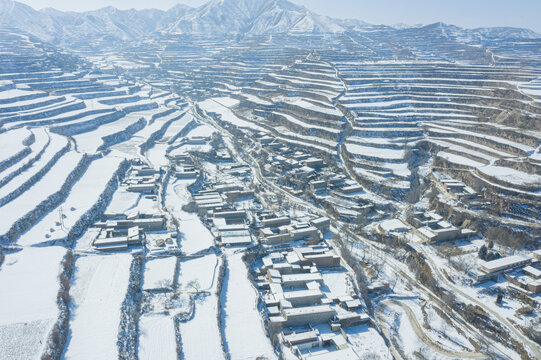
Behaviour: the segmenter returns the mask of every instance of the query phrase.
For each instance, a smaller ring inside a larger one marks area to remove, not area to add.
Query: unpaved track
[[[467,294],[457,287],[450,281],[447,278],[432,259],[431,254],[425,250],[423,246],[418,246],[417,248],[424,255],[436,278],[449,289],[474,304],[479,306],[495,318],[515,335],[524,345],[527,350],[534,354],[534,358],[541,359],[541,348],[535,343],[528,338],[519,330],[506,318],[490,308],[478,300]]]
[[[437,352],[450,358],[469,359],[486,359],[490,357],[486,354],[469,352],[455,352],[444,349],[440,344],[434,341],[428,336],[426,334],[417,319],[415,314],[411,308],[405,304],[401,302],[393,300],[385,300],[380,303],[378,309],[378,318],[380,315],[381,308],[393,305],[401,307],[404,311],[417,337],[423,341],[428,347]],[[380,321],[380,326],[385,329],[386,336],[390,336],[385,324]]]

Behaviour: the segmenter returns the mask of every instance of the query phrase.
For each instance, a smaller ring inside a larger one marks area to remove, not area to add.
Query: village
[[[541,206],[541,144],[539,135],[541,38],[527,29],[501,28],[466,29],[441,23],[408,27],[339,22],[284,1],[227,0],[210,2],[200,8],[143,11],[108,8],[89,13],[36,10],[9,0],[0,10],[9,25],[0,27],[0,250],[0,359],[213,359],[222,360],[541,359]],[[207,26],[229,14],[239,32],[208,31]],[[256,2],[269,7],[243,19]],[[243,10],[228,12],[231,3]]]
[[[362,351],[349,341],[350,336],[357,338],[378,336],[375,330],[368,331],[372,323],[370,317],[363,309],[363,300],[346,264],[332,244],[331,221],[328,217],[313,215],[304,211],[281,210],[275,203],[265,207],[265,200],[259,197],[254,187],[251,167],[236,162],[223,143],[215,142],[218,148],[210,150],[211,136],[184,139],[183,144],[167,155],[168,164],[158,169],[143,163],[133,165],[117,191],[118,199],[135,196],[139,199],[129,212],[114,211],[116,195],[108,209],[86,234],[92,234],[91,249],[104,253],[146,250],[143,280],[146,285],[154,263],[176,256],[195,259],[204,257],[211,253],[228,257],[239,251],[243,254],[242,261],[248,266],[253,289],[257,289],[257,306],[269,337],[293,357],[300,359],[362,359]],[[175,220],[159,205],[163,184],[166,178],[169,183],[176,181],[187,182],[190,194],[189,202],[183,207],[185,211],[195,213],[214,240],[215,245],[201,253],[186,254],[182,242],[186,240],[178,232],[185,231],[180,223],[179,231],[175,231]],[[299,156],[306,175],[313,176],[323,165],[321,160]],[[146,288],[149,292],[174,292],[173,284],[152,280],[157,285]],[[219,181],[213,180],[212,171],[222,174]],[[376,351],[386,352],[383,339],[380,339],[381,348]]]
[[[153,286],[145,286],[149,304],[156,303],[156,296],[186,297],[194,310],[203,291],[199,279],[209,275],[195,274],[189,284],[179,272],[185,261],[200,261],[211,256],[219,267],[234,258],[246,267],[252,290],[257,291],[255,315],[259,316],[265,335],[287,358],[310,359],[363,359],[363,349],[359,341],[377,336],[382,346],[374,351],[385,358],[388,350],[380,333],[381,325],[368,312],[365,296],[391,296],[396,288],[396,280],[373,275],[361,291],[356,275],[335,244],[335,226],[357,222],[362,214],[378,219],[373,206],[363,208],[363,188],[327,167],[322,159],[282,145],[272,147],[281,154],[268,159],[264,171],[279,169],[290,180],[281,185],[294,196],[306,195],[298,188],[302,183],[315,195],[307,199],[332,203],[339,210],[330,212],[336,220],[313,213],[294,204],[285,207],[287,200],[268,193],[257,180],[250,166],[234,156],[222,138],[208,128],[203,136],[186,137],[166,155],[161,166],[153,167],[142,162],[133,164],[121,184],[109,208],[87,233],[93,235],[92,250],[103,253],[144,250],[143,281],[150,276]],[[486,242],[476,231],[452,225],[434,211],[413,211],[406,217],[371,222],[363,232],[408,242],[415,247],[431,247],[441,256],[438,249],[443,244],[469,248],[467,255],[481,256],[479,250]],[[507,256],[490,247],[475,267],[469,267],[464,276],[472,286],[496,280],[501,288],[500,274],[507,284],[507,292],[535,306],[541,288],[540,251]],[[179,182],[184,190],[182,211],[199,222],[197,234],[206,238],[206,245],[196,244],[200,239],[191,235],[164,200],[165,186]],[[435,177],[456,198],[474,199],[476,193],[459,181],[448,178]],[[117,194],[119,199],[136,196],[139,200],[127,211],[115,211]],[[492,300],[500,307],[505,300],[500,290]],[[173,280],[165,281],[167,273],[174,273]],[[273,143],[264,138],[260,138],[265,146]],[[221,285],[213,284],[209,289],[218,289]],[[188,316],[181,311],[181,318]]]

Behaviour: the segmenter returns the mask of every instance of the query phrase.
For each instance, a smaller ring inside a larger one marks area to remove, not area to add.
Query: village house
[[[331,223],[329,218],[325,217],[319,217],[314,219],[310,220],[310,224],[317,228],[320,232],[324,234],[330,231],[330,225]]]
[[[302,164],[305,166],[315,169],[319,169],[325,166],[323,159],[315,157],[310,157],[302,161]]]
[[[310,190],[317,194],[323,192],[327,190],[327,183],[323,180],[314,180],[309,182]]]
[[[175,177],[182,179],[195,178],[200,175],[199,174],[199,170],[196,169],[195,166],[191,165],[185,165],[181,166],[176,166],[175,169]]]
[[[209,212],[219,210],[225,208],[227,204],[219,193],[215,191],[201,191],[196,194],[192,196],[198,210],[199,211],[204,214],[208,214]]]
[[[152,176],[158,173],[155,169],[147,166],[140,165],[136,165],[131,168],[133,176],[134,175],[140,177],[148,176]]]
[[[454,226],[448,222],[442,220],[428,226],[424,226],[417,229],[417,234],[427,243],[433,243],[458,240],[466,238],[467,240],[472,235],[476,233],[472,230],[468,229],[461,229]]]
[[[291,219],[287,216],[281,216],[279,217],[266,217],[262,218],[261,222],[261,226],[265,228],[280,227],[278,226],[289,225],[291,224]]]
[[[310,158],[311,157],[309,154],[298,151],[294,153],[292,157],[296,160],[300,162],[301,162]]]
[[[283,331],[281,334],[281,341],[288,346],[296,357],[301,360],[355,360],[360,358],[349,345],[347,335],[343,332],[328,333],[322,334],[316,329],[300,332]]]
[[[311,306],[294,308],[281,308],[281,315],[275,316],[269,316],[269,327],[275,332],[284,327],[301,326],[312,324],[316,324],[329,322],[335,315],[335,311],[330,305],[315,305]]]
[[[449,176],[445,174],[439,173],[433,173],[433,178],[442,185],[449,194],[458,200],[470,200],[475,198],[479,195],[475,190],[468,186],[463,183],[462,181],[454,179]]]
[[[250,245],[253,241],[251,233],[246,224],[238,224],[236,225],[223,225],[218,227],[218,231],[219,235],[217,240],[221,242],[222,244],[230,246],[233,245]]]
[[[120,230],[112,228],[105,231],[105,237],[99,237],[94,240],[93,245],[96,250],[103,251],[116,251],[129,249],[128,248],[129,245],[141,245],[141,241],[143,233],[142,229],[137,226],[132,226],[125,231],[122,229]]]
[[[380,222],[377,226],[377,230],[382,234],[388,235],[397,234],[403,234],[410,231],[409,226],[399,219],[390,219]]]
[[[537,294],[541,293],[541,270],[538,269],[532,266],[527,266],[522,269],[521,274],[517,274],[517,273],[505,275],[506,280],[515,285],[533,294]]]
[[[479,266],[479,270],[481,277],[486,276],[495,276],[517,268],[526,266],[532,261],[532,257],[529,255],[515,255],[511,256],[489,261],[480,261]]]
[[[361,219],[361,215],[362,214],[357,211],[350,209],[342,207],[335,208],[335,209],[338,215],[338,220],[341,221],[349,223],[358,223]]]
[[[364,190],[361,186],[354,181],[352,180],[348,180],[340,187],[336,187],[336,190],[341,193],[347,195],[355,194],[356,193],[363,192]]]
[[[125,215],[121,215],[106,219],[105,221],[98,221],[93,225],[100,228],[112,229],[116,231],[125,231],[132,227],[138,227],[143,230],[148,231],[155,231],[162,230],[165,225],[165,219],[162,214],[158,216],[153,215],[138,214],[129,218]]]
[[[433,211],[428,211],[426,212],[420,211],[414,212],[409,220],[412,224],[414,226],[417,228],[425,226],[429,227],[434,226],[439,222],[443,220],[443,217]]]

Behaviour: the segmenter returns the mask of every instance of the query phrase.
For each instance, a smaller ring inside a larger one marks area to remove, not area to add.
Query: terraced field
[[[11,304],[5,304],[0,341],[4,358],[31,358],[54,353],[61,321],[69,321],[72,325],[69,336],[65,327],[66,350],[65,357],[79,357],[88,350],[88,336],[94,337],[93,327],[88,327],[88,317],[96,319],[92,308],[105,306],[94,293],[102,291],[107,298],[113,290],[117,297],[110,299],[108,310],[111,315],[110,334],[116,335],[122,302],[127,290],[114,284],[114,289],[108,289],[98,282],[87,283],[93,277],[108,273],[121,262],[126,265],[124,274],[118,274],[118,283],[128,284],[131,256],[116,260],[107,256],[90,256],[67,262],[63,257],[76,239],[105,211],[120,181],[125,175],[131,161],[145,158],[147,151],[165,135],[173,139],[183,132],[189,121],[183,121],[185,101],[179,96],[91,68],[71,72],[62,62],[71,59],[66,54],[59,54],[56,62],[41,42],[4,29],[0,42],[4,51],[2,59],[10,66],[2,66],[0,76],[0,142],[2,147],[0,163],[0,200],[2,252],[2,288],[10,294],[6,299],[12,301],[25,297],[41,303],[37,308],[33,303],[23,304],[16,308]],[[72,270],[74,274],[73,283],[74,311],[68,320],[65,305],[70,306],[69,299],[61,298],[60,291],[69,285]],[[17,349],[15,336],[22,322],[33,325],[25,330],[32,338],[25,347]],[[116,340],[104,332],[99,351],[104,355],[116,353]],[[24,287],[14,281],[22,277],[28,279]],[[39,291],[40,298],[30,295],[31,291]],[[26,311],[29,307],[38,309],[32,313]],[[43,265],[31,267],[36,261]]]
[[[147,358],[166,357],[244,359],[259,353],[269,359],[283,356],[269,330],[257,288],[265,277],[246,265],[245,254],[270,252],[252,218],[248,221],[254,241],[245,246],[226,246],[211,221],[192,209],[203,186],[241,186],[258,201],[241,198],[239,207],[258,215],[267,211],[297,215],[307,227],[312,214],[329,216],[332,227],[324,240],[337,249],[336,240],[346,236],[356,260],[354,266],[340,257],[344,272],[327,272],[325,281],[340,289],[326,289],[325,294],[342,293],[360,263],[380,257],[382,270],[363,264],[374,282],[381,272],[412,274],[407,254],[382,252],[383,245],[362,247],[357,236],[381,221],[420,208],[441,212],[447,221],[482,232],[495,228],[510,231],[531,247],[537,246],[541,229],[541,38],[502,34],[497,28],[484,35],[438,23],[429,26],[404,28],[364,25],[337,32],[286,32],[242,35],[152,32],[136,40],[112,40],[100,35],[85,40],[67,36],[53,45],[15,27],[0,27],[0,292],[9,296],[0,296],[0,358]],[[370,315],[375,323],[347,329],[350,343],[368,353],[367,342],[374,340],[383,359],[399,342],[387,341],[374,316],[390,317],[394,310]],[[448,339],[453,350],[480,351],[492,344],[468,342],[483,337],[470,325],[456,336],[468,346],[459,346]],[[144,228],[119,236],[111,223],[162,219],[160,230]],[[219,208],[229,210],[233,201],[203,189],[199,201],[221,201]],[[490,348],[514,359],[520,352],[501,342]],[[410,279],[395,290],[413,298]],[[470,192],[464,197],[451,191],[458,182]],[[526,344],[525,354],[534,358],[540,349]],[[424,285],[418,285],[424,301],[433,297]],[[125,248],[115,243],[119,237],[127,238]],[[450,324],[463,323],[453,312]],[[240,329],[250,330],[251,344]],[[21,347],[18,338],[24,335],[29,340]],[[107,239],[101,250],[95,241]],[[134,235],[139,243],[127,245]],[[277,236],[291,230],[283,226]],[[397,325],[386,319],[389,330]],[[395,336],[407,338],[404,329]]]

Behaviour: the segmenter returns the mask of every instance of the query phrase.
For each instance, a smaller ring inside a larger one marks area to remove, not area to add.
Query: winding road
[[[522,334],[522,332],[515,327],[510,321],[480,301],[467,294],[450,281],[447,278],[439,269],[435,262],[433,260],[430,253],[423,248],[423,246],[417,246],[416,248],[424,255],[436,278],[439,280],[440,284],[444,284],[446,288],[450,290],[471,302],[473,304],[477,305],[487,312],[513,333],[525,346],[527,346],[536,359],[541,359],[541,347]]]
[[[469,359],[486,359],[490,357],[486,354],[469,352],[456,352],[445,349],[441,345],[430,338],[424,331],[415,314],[411,308],[405,304],[401,302],[393,300],[385,300],[378,304],[377,318],[380,328],[382,328],[386,336],[390,336],[389,331],[387,328],[387,324],[382,320],[384,317],[383,312],[383,308],[391,306],[399,306],[405,313],[417,337],[425,343],[428,347],[437,352],[450,358]]]

